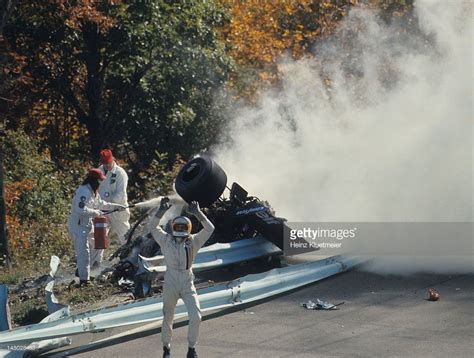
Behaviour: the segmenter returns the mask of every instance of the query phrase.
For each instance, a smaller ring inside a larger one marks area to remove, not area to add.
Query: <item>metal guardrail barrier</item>
[[[209,314],[221,310],[253,302],[295,289],[342,272],[362,262],[362,259],[334,256],[327,259],[284,267],[257,274],[253,274],[222,284],[203,289],[198,291],[199,298],[203,314]],[[161,297],[154,297],[103,308],[47,322],[21,327],[10,331],[0,332],[0,347],[8,343],[25,343],[47,339],[103,330],[113,328],[162,320],[162,313],[163,303]],[[176,319],[183,319],[187,317],[187,312],[184,304],[180,299],[176,308]]]

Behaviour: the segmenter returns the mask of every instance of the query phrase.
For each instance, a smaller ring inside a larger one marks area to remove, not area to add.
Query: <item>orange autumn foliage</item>
[[[347,15],[350,6],[357,5],[357,0],[248,0],[244,1],[236,0],[222,0],[230,6],[231,20],[223,30],[224,37],[230,48],[230,54],[240,66],[256,68],[260,80],[270,84],[275,83],[278,79],[278,59],[287,52],[293,59],[298,59],[304,56],[318,37],[331,33],[343,17]],[[244,96],[251,94],[255,88],[251,88]],[[234,80],[239,75],[235,73]]]
[[[119,0],[80,0],[71,5],[71,2],[66,0],[56,0],[62,15],[66,18],[65,22],[69,27],[79,29],[84,23],[89,22],[96,23],[100,32],[106,31],[112,27],[115,23],[113,19],[105,15],[101,10],[101,6],[106,5],[117,5],[122,2]]]

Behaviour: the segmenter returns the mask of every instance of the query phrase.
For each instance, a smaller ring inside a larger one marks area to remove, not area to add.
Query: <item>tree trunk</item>
[[[3,33],[3,29],[7,22],[7,21],[11,14],[17,2],[17,0],[0,0],[0,37]]]
[[[3,136],[5,135],[3,130],[4,124],[2,123],[0,127],[0,266],[6,265],[7,267],[11,267],[11,257],[7,233],[6,216],[6,209],[4,197],[3,154]],[[0,0],[0,46],[5,46],[6,44],[3,35],[3,30],[18,0]],[[3,88],[8,88],[8,86],[0,86],[0,94],[2,102],[6,102],[9,100],[3,97]],[[2,103],[0,106],[0,113],[8,107],[8,103]],[[6,56],[4,52],[5,48],[0,48],[0,57],[5,56]],[[0,63],[2,63],[4,59],[0,58]]]
[[[104,126],[102,114],[103,76],[102,67],[102,57],[100,52],[101,38],[97,23],[87,22],[83,24],[84,51],[83,54],[87,71],[87,81],[85,91],[89,109],[88,113],[88,117],[86,125],[89,133],[89,137],[91,148],[91,154],[96,160],[104,143],[104,139],[106,135],[104,132]]]
[[[11,256],[8,239],[7,233],[6,216],[6,209],[4,197],[4,187],[3,164],[3,139],[4,135],[3,129],[0,129],[0,266],[4,266],[11,267]]]
[[[86,126],[89,134],[89,141],[91,148],[91,156],[93,160],[97,161],[99,157],[99,154],[104,144],[104,137],[100,119],[99,118],[89,117],[87,120]]]

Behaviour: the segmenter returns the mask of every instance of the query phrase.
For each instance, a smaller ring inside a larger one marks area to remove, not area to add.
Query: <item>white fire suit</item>
[[[116,204],[103,201],[99,194],[95,194],[89,184],[79,186],[74,196],[71,207],[71,212],[68,221],[68,230],[73,239],[75,250],[79,275],[80,280],[89,280],[90,274],[90,266],[96,262],[100,264],[104,250],[96,250],[94,247],[94,235],[93,218],[102,214],[98,209],[107,210],[113,210],[118,207]]]
[[[127,201],[127,192],[128,176],[124,169],[119,166],[115,161],[112,168],[109,172],[102,164],[99,168],[104,174],[106,178],[102,182],[99,187],[99,194],[104,200],[123,205],[124,206],[128,206]],[[125,235],[130,228],[129,220],[130,218],[130,213],[128,209],[127,210],[113,213],[108,215],[110,232],[109,236],[116,234],[122,244],[126,241]]]
[[[176,305],[179,298],[181,298],[185,304],[188,312],[189,321],[188,336],[188,341],[189,347],[193,348],[197,343],[201,318],[201,312],[197,294],[194,284],[194,275],[192,269],[192,265],[198,251],[210,237],[214,230],[214,226],[200,210],[196,216],[202,224],[203,228],[199,233],[192,235],[181,241],[164,231],[158,224],[161,217],[159,215],[156,220],[151,222],[151,233],[156,242],[160,245],[164,258],[167,270],[164,277],[163,294],[163,309],[164,319],[162,327],[162,341],[164,346],[169,346],[172,339],[173,323]]]

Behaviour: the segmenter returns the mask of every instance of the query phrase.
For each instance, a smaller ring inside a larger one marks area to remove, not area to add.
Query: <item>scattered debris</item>
[[[46,303],[48,308],[48,312],[51,314],[62,309],[67,306],[60,304],[54,294],[53,290],[55,282],[55,275],[57,271],[60,261],[59,257],[55,256],[51,256],[50,266],[51,270],[49,274],[49,281],[45,288],[46,299]]]
[[[435,290],[430,288],[429,290],[428,288],[429,298],[426,300],[431,301],[438,301],[440,298],[440,294],[436,291]]]
[[[339,306],[345,303],[344,301],[341,302],[336,304],[332,304],[321,300],[316,298],[316,302],[309,300],[306,302],[301,304],[301,306],[309,310],[339,310],[338,306]]]
[[[107,270],[102,271],[97,277],[97,281],[101,283],[105,283],[109,281],[111,278],[113,274],[113,272],[110,268],[110,270],[105,269]]]
[[[118,285],[124,288],[128,289],[132,289],[134,285],[134,282],[130,280],[126,279],[120,278],[118,282]]]

